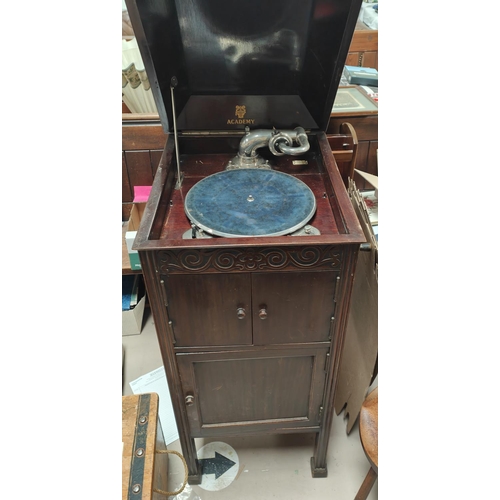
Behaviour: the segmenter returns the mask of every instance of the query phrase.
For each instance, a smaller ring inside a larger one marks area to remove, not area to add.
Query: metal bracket
[[[199,228],[195,225],[192,225],[192,229],[189,230],[184,232],[182,236],[182,239],[205,239],[214,238],[214,236],[206,234],[203,230]]]
[[[225,170],[234,170],[239,169],[254,168],[267,169],[272,170],[272,168],[268,161],[258,155],[250,157],[244,157],[238,155],[228,162],[227,167],[226,165]]]
[[[291,236],[302,236],[319,235],[321,234],[319,230],[313,226],[307,224],[300,229],[292,233],[291,232]]]
[[[322,417],[324,408],[325,407],[321,406],[319,407],[318,422],[321,422]]]

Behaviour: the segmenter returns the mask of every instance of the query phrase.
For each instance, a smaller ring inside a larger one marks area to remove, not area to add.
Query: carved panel
[[[158,252],[157,263],[160,274],[190,272],[194,273],[227,272],[247,272],[269,270],[297,270],[320,269],[331,270],[340,269],[342,260],[342,249],[337,246],[301,246],[297,247],[276,248],[204,249],[162,250]]]

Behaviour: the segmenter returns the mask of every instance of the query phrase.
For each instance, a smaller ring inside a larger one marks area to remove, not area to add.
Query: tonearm
[[[226,168],[228,170],[242,168],[271,168],[268,161],[257,154],[257,149],[267,146],[273,155],[277,156],[290,155],[300,155],[308,151],[310,147],[308,139],[305,130],[301,127],[296,127],[294,130],[258,129],[251,131],[247,126],[245,136],[241,139],[237,156],[231,160]],[[293,146],[295,140],[297,145]]]

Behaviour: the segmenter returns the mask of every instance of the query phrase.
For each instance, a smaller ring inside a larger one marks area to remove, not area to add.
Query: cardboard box
[[[122,336],[137,335],[141,333],[145,306],[146,296],[144,295],[140,300],[138,304],[133,309],[126,311],[122,311]]]
[[[124,295],[131,290],[129,286],[123,284],[126,280],[133,279],[137,280],[137,302],[133,307],[123,310],[123,301],[122,304],[122,336],[137,335],[141,333],[146,299],[146,294],[144,285],[142,275],[129,275],[122,277],[122,282]]]
[[[127,230],[125,234],[125,238],[130,261],[131,269],[134,270],[141,270],[141,267],[137,251],[131,250],[145,209],[146,203],[134,203],[131,211]]]

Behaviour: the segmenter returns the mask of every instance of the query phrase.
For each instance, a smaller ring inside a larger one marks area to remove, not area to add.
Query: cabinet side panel
[[[194,441],[189,432],[189,424],[179,375],[172,343],[172,338],[168,328],[169,320],[162,298],[160,281],[156,279],[155,258],[152,252],[139,252],[140,259],[152,312],[164,366],[174,413],[179,433],[179,438],[190,476],[196,476],[198,472],[196,449]]]

